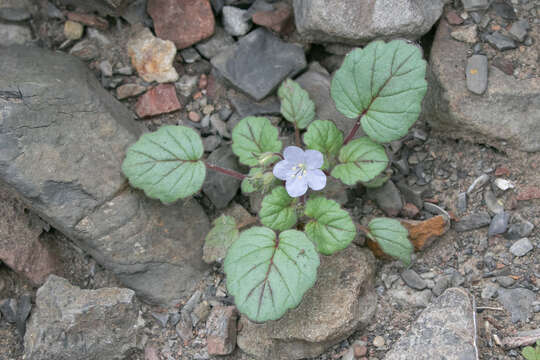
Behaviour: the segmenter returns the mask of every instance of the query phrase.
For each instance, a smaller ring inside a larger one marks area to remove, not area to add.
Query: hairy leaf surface
[[[372,239],[377,242],[384,252],[389,255],[397,258],[408,265],[411,261],[411,255],[414,249],[412,244],[408,238],[408,231],[398,220],[387,218],[375,218],[367,225]]]
[[[306,128],[315,116],[315,104],[310,98],[308,92],[301,88],[300,84],[290,79],[286,79],[278,90],[278,95],[281,101],[281,112],[286,120],[296,125],[300,129]]]
[[[278,139],[278,129],[272,125],[268,119],[263,117],[246,117],[239,122],[232,131],[232,151],[239,157],[239,161],[244,164],[250,166],[257,166],[262,155],[266,153],[280,152],[283,144]]]
[[[280,186],[275,188],[274,188],[272,192],[264,197],[259,215],[262,224],[276,230],[282,231],[293,227],[297,223],[296,204],[296,199],[289,196],[284,186]]]

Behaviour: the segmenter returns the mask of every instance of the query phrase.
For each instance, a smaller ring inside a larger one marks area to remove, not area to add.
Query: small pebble
[[[103,60],[105,61],[100,62],[99,67],[100,70],[103,75],[109,77],[113,75],[113,71],[111,63],[107,60]]]
[[[531,251],[534,247],[530,240],[527,238],[522,238],[514,243],[510,248],[510,252],[515,256],[520,257],[525,255]]]
[[[188,114],[188,117],[190,121],[198,123],[201,119],[201,117],[198,113],[194,111],[190,111]]]
[[[511,215],[507,212],[501,212],[503,213],[496,214],[491,221],[488,231],[488,236],[505,233],[508,227],[508,223],[510,216]]]
[[[381,336],[376,336],[373,340],[373,344],[375,347],[380,348],[384,346],[385,344],[385,339]]]
[[[77,40],[81,38],[84,30],[84,28],[82,24],[69,20],[65,22],[64,27],[64,34],[67,39],[72,40]]]

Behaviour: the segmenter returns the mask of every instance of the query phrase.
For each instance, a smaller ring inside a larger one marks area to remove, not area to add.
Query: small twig
[[[476,307],[477,310],[489,310],[500,311],[504,311],[504,309],[503,308],[489,307],[484,306],[482,307]]]
[[[205,163],[206,167],[210,169],[227,175],[238,179],[242,180],[247,177],[245,175],[230,169],[223,168],[219,166],[214,165],[207,163]]]

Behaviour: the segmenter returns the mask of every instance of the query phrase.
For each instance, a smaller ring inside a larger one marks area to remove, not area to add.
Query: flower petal
[[[305,153],[305,160],[307,168],[308,169],[317,169],[321,168],[324,162],[324,158],[322,153],[316,150],[306,150]]]
[[[319,190],[323,189],[326,185],[326,180],[327,182],[326,176],[322,170],[317,169],[315,170],[308,170],[307,175],[307,182],[310,188],[314,190]]]
[[[283,155],[285,160],[295,164],[297,165],[301,163],[304,163],[304,152],[301,148],[294,146],[289,146],[284,149]]]
[[[292,169],[295,165],[286,160],[281,160],[283,161],[280,161],[274,166],[273,171],[274,176],[279,179],[283,180],[287,180],[294,172]]]
[[[305,194],[308,188],[307,179],[304,175],[303,177],[299,177],[289,178],[286,182],[286,189],[288,193],[291,197],[297,197],[301,196]]]

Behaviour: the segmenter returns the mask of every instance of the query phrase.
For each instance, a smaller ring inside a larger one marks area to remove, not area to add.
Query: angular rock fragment
[[[237,333],[237,314],[236,307],[232,306],[228,306],[224,307],[217,307],[213,308],[206,324],[207,336],[207,346],[209,355],[226,355],[231,353],[235,349]]]
[[[175,87],[173,84],[161,84],[148,91],[139,98],[135,106],[137,115],[141,118],[172,112],[180,109],[181,107],[176,94]]]

